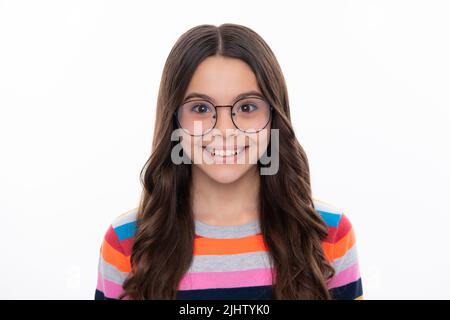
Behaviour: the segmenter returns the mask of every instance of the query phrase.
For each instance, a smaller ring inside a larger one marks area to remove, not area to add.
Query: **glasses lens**
[[[250,132],[255,132],[259,131],[265,127],[268,123],[270,118],[270,105],[265,100],[258,98],[246,98],[239,101],[234,105],[233,110],[233,115],[235,123],[238,128],[243,131]]]
[[[187,102],[180,106],[177,113],[178,121],[182,128],[187,131],[192,135],[201,135],[210,130],[214,126],[215,118],[215,110],[214,106],[210,103],[206,101],[200,100],[196,100]]]

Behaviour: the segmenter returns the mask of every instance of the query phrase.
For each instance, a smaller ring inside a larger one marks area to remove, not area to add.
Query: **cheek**
[[[263,155],[267,148],[270,138],[270,129],[265,129],[249,137],[249,144],[250,146],[249,155],[252,162],[250,163],[256,163],[257,160]]]
[[[181,144],[184,153],[191,159],[192,163],[200,163],[202,154],[202,142],[201,137],[195,137],[185,134],[183,136],[182,134]]]

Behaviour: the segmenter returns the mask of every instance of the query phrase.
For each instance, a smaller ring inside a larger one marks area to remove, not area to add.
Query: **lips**
[[[202,147],[213,156],[228,157],[234,156],[239,154],[243,152],[249,146],[243,146],[225,147],[221,147],[205,146],[207,147]]]

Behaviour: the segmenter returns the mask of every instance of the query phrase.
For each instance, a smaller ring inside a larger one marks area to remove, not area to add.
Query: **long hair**
[[[271,128],[279,130],[279,169],[276,175],[260,175],[259,203],[261,232],[272,264],[272,299],[331,299],[326,280],[334,275],[334,269],[325,257],[321,242],[327,237],[327,226],[315,210],[311,193],[309,166],[306,154],[296,138],[291,123],[287,88],[283,74],[273,52],[261,37],[250,28],[237,24],[227,23],[219,26],[204,24],[191,28],[178,39],[169,54],[163,70],[157,101],[156,119],[151,154],[141,171],[140,177],[143,188],[136,222],[137,226],[130,259],[131,271],[123,284],[123,291],[119,298],[138,299],[176,299],[177,288],[183,276],[188,270],[193,260],[195,228],[191,204],[191,164],[174,164],[171,160],[171,150],[175,143],[171,139],[172,132],[177,128],[173,115],[182,100],[191,78],[198,65],[207,57],[216,55],[240,59],[248,64],[256,76],[259,87],[274,109]]]

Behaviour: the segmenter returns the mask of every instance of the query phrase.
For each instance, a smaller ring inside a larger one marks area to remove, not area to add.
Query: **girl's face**
[[[268,145],[270,134],[270,125],[269,118],[264,118],[268,104],[261,104],[261,100],[254,100],[258,93],[263,97],[254,74],[250,67],[243,60],[219,56],[211,56],[202,61],[194,73],[184,96],[183,102],[196,101],[196,103],[184,104],[183,111],[179,112],[178,119],[182,121],[183,128],[195,122],[201,127],[200,131],[215,124],[214,128],[203,135],[190,136],[187,132],[181,131],[181,143],[183,150],[190,159],[195,169],[199,169],[212,179],[220,183],[230,183],[235,181],[257,166],[257,160],[262,156]],[[239,101],[234,108],[235,115],[233,117],[238,126],[247,130],[246,126],[251,124],[257,127],[266,125],[263,129],[257,132],[245,132],[236,128],[232,119],[230,107],[219,107],[214,110],[213,106],[233,105],[234,101]],[[254,92],[243,99],[236,99],[240,95],[249,92]],[[210,98],[201,97],[196,94],[206,95]],[[192,121],[194,119],[202,121]]]

